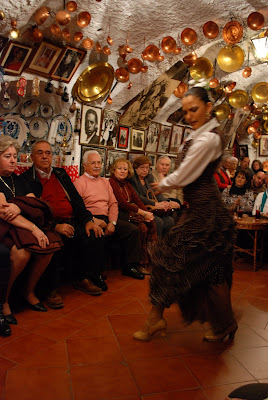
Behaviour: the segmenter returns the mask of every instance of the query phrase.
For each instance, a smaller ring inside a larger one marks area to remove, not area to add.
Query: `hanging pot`
[[[69,12],[65,10],[61,10],[57,12],[56,15],[55,19],[57,23],[61,26],[67,25],[70,21],[71,20],[71,16]]]
[[[218,120],[218,121],[222,121],[227,118],[230,113],[230,108],[226,103],[219,105],[215,110],[214,112]]]
[[[77,8],[77,3],[74,1],[69,1],[66,5],[66,9],[70,12],[75,12]]]
[[[205,79],[209,79],[213,74],[213,66],[211,62],[207,58],[203,57],[199,57],[195,62],[190,68],[190,74],[193,79],[197,81],[203,78]]]
[[[55,24],[51,24],[50,29],[53,35],[59,37],[61,36],[61,31],[60,27],[57,24],[53,23]]]
[[[62,32],[62,36],[65,41],[69,42],[71,40],[71,36],[68,28],[67,27],[63,29]]]
[[[253,87],[251,95],[254,101],[261,104],[268,102],[268,83],[266,82],[259,82]]]
[[[84,12],[79,13],[77,17],[77,21],[76,21],[78,26],[82,28],[84,28],[89,25],[89,24],[91,20],[91,16],[88,12],[84,11]]]
[[[82,45],[85,48],[83,49],[89,50],[93,48],[94,44],[93,40],[89,38],[87,38],[83,40]]]
[[[217,37],[219,32],[219,28],[217,24],[216,23],[212,21],[209,21],[204,24],[203,29],[204,36],[209,39],[213,39]]]
[[[223,71],[228,72],[233,72],[239,70],[242,66],[244,62],[244,53],[242,49],[238,46],[236,45],[232,46],[228,45],[228,46],[223,47],[219,52],[217,56],[217,62],[219,66]]]
[[[187,84],[183,82],[180,82],[180,83],[176,88],[173,93],[176,97],[180,98],[184,96],[183,95],[187,92],[188,88]]]
[[[105,55],[110,55],[111,53],[111,51],[109,47],[108,46],[104,46],[102,50]]]
[[[150,46],[147,46],[143,53],[145,56],[146,54],[146,60],[152,62],[156,60],[159,54],[159,48],[157,46],[153,45],[148,45]]]
[[[176,48],[176,41],[170,36],[164,37],[161,43],[161,47],[164,53],[173,53]]]
[[[35,14],[34,17],[34,19],[37,24],[38,25],[42,25],[46,20],[50,14],[51,10],[49,7],[44,6],[40,8],[39,8]]]
[[[83,37],[83,36],[82,32],[76,32],[74,35],[74,40],[77,42],[81,41]]]
[[[252,69],[249,67],[247,67],[243,70],[242,75],[244,78],[247,78],[251,76]]]
[[[141,70],[142,65],[142,61],[137,58],[133,58],[128,61],[128,71],[131,73],[136,74],[140,72]]]
[[[228,99],[229,100],[229,104],[234,108],[243,108],[247,104],[249,100],[249,96],[245,91],[241,90],[236,90],[232,93],[231,93]]]
[[[222,33],[223,39],[226,43],[231,45],[235,44],[239,42],[243,36],[243,28],[241,24],[237,21],[229,21],[225,26]]]
[[[197,59],[197,55],[194,51],[184,57],[183,58],[183,62],[189,65],[193,65]]]
[[[121,67],[117,69],[115,73],[115,76],[118,81],[124,83],[128,81],[129,79],[129,73],[125,68]]]
[[[192,29],[191,28],[187,28],[183,30],[181,34],[181,40],[183,44],[190,46],[188,45],[193,45],[196,41],[197,40],[197,36],[196,32]]]
[[[36,26],[32,28],[31,35],[32,40],[36,43],[37,43],[41,42],[43,38],[43,34],[41,30],[40,30],[38,26]]]
[[[247,19],[247,23],[248,27],[252,30],[258,30],[262,28],[264,24],[264,16],[260,13],[258,12],[254,12],[250,14]]]

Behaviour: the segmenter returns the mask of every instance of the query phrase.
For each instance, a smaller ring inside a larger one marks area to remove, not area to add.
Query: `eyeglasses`
[[[40,156],[42,156],[44,153],[47,157],[48,156],[52,155],[52,152],[50,151],[45,151],[39,150],[35,152],[35,155]]]
[[[142,165],[138,167],[138,168],[146,170],[149,170],[151,168],[148,166]]]

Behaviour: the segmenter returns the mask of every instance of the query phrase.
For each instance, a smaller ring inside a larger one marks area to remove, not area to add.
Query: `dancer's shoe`
[[[166,331],[167,323],[165,319],[160,319],[157,323],[151,326],[150,326],[148,322],[146,322],[145,331],[139,330],[141,331],[138,331],[133,334],[133,338],[137,340],[144,341],[149,341],[156,332],[160,332],[161,336],[166,336]]]
[[[238,326],[236,321],[234,321],[230,326],[223,331],[216,333],[215,333],[211,330],[207,331],[204,336],[204,339],[208,341],[223,341],[229,334],[229,339],[232,340],[233,340]]]

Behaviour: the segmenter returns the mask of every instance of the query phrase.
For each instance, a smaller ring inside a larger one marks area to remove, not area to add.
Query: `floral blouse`
[[[223,202],[227,205],[228,208],[233,208],[235,203],[238,198],[240,198],[240,208],[243,212],[247,213],[251,213],[253,209],[254,203],[254,195],[252,190],[246,190],[245,194],[241,195],[233,194],[229,194],[230,190],[231,189],[227,188],[223,190],[222,194],[222,198]]]

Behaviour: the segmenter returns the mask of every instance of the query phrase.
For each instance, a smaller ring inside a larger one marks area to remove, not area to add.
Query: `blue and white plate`
[[[29,131],[29,126],[25,119],[20,115],[16,113],[7,113],[0,116],[4,119],[4,123],[2,129],[3,134],[11,136],[12,138],[17,140],[18,144],[22,147],[26,142],[28,138],[30,132]]]
[[[65,116],[61,114],[57,114],[52,120],[50,125],[49,138],[50,143],[56,143],[61,144],[63,138],[66,134],[66,141],[67,143],[71,140],[73,131],[72,125],[69,119],[64,117]]]
[[[54,110],[52,106],[48,104],[43,104],[42,106],[41,104],[40,111],[39,110],[40,114],[43,118],[52,118],[53,114],[54,114]]]
[[[37,139],[41,139],[45,137],[47,135],[49,128],[49,126],[47,122],[44,118],[40,117],[35,117],[30,121],[29,126],[29,128],[31,136]]]

